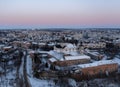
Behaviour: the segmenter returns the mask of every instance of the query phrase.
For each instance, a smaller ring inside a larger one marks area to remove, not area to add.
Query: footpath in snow
[[[53,81],[51,80],[41,80],[33,77],[32,70],[32,60],[28,54],[27,59],[27,63],[26,61],[27,65],[26,63],[27,71],[27,73],[28,79],[32,87],[56,87]]]

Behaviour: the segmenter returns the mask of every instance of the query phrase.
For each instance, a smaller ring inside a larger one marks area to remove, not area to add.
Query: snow
[[[47,44],[50,46],[54,46],[56,44],[52,43]]]
[[[14,71],[7,73],[5,74],[7,75],[4,75],[0,76],[0,87],[16,87],[16,80],[15,82],[16,75],[16,71],[14,69]]]
[[[4,71],[2,67],[0,65],[0,72]]]
[[[90,59],[90,57],[86,55],[80,55],[78,56],[66,56],[63,58],[59,59],[59,61],[72,60],[87,59],[91,60]],[[52,58],[48,59],[52,62],[54,62],[58,60],[55,58]]]
[[[27,67],[27,71],[28,79],[32,87],[55,87],[55,85],[53,81],[51,80],[43,80],[35,78],[32,76],[32,60],[28,54],[27,59],[27,63],[26,61],[27,65],[26,63]]]
[[[39,43],[39,45],[45,45],[47,43]]]
[[[32,60],[28,54],[27,59],[26,65],[27,69],[27,74],[30,76],[32,76]]]
[[[39,43],[35,42],[32,42],[32,44],[36,44],[35,45]]]
[[[63,51],[64,54],[69,54],[73,56],[80,55],[78,51],[76,50],[72,51]]]
[[[29,54],[34,53],[36,52],[34,51],[30,51]]]
[[[31,84],[32,82],[31,86],[34,87],[56,87],[54,82],[51,80],[42,80],[34,78],[29,77],[29,80]]]
[[[111,83],[107,86],[110,87],[119,87],[117,84]]]
[[[82,64],[78,65],[78,67],[83,68],[92,67],[101,65],[110,64],[114,64],[118,62],[111,60],[100,60],[102,61],[97,61],[92,63],[86,64]]]
[[[0,49],[6,45],[1,45],[0,43]]]
[[[49,52],[47,51],[34,51],[32,50],[28,52],[30,53],[28,54],[33,53],[40,53],[47,54]]]
[[[63,58],[63,54],[61,53],[59,53],[55,51],[51,51],[47,53],[51,55],[54,57],[58,60],[62,59]]]
[[[79,55],[79,53],[74,51],[73,52],[69,52],[68,54],[71,54],[73,56]],[[66,53],[66,54],[67,54],[67,53]]]
[[[63,59],[63,54],[61,53],[59,53],[55,51],[51,51],[47,53],[53,56],[53,57],[49,59],[52,63],[53,62],[60,60],[58,61],[64,61],[64,59],[67,60],[72,60],[85,59],[90,59],[90,57],[86,55],[77,55],[69,56],[65,56]]]
[[[36,51],[39,53],[44,53],[42,54],[47,53],[48,53],[48,51]]]
[[[71,87],[77,87],[76,82],[74,79],[68,79],[68,82]]]
[[[69,44],[65,47],[68,48],[75,48],[77,47],[72,44]]]
[[[8,46],[4,47],[4,49],[9,49],[13,47],[11,46]]]
[[[107,58],[107,55],[102,55],[105,56],[101,59],[103,60],[107,60],[108,56]]]
[[[53,62],[58,61],[54,58],[50,58],[49,61]]]
[[[77,56],[65,56],[65,60],[73,60],[86,59],[90,59],[90,57],[86,55],[81,55]]]
[[[97,52],[89,52],[87,53],[91,54],[95,56],[98,56],[100,54]]]
[[[113,61],[114,61],[119,64],[117,65],[120,65],[120,59],[118,58],[114,58]]]
[[[23,66],[24,62],[24,58],[22,58],[21,67],[20,65],[19,73],[20,75],[18,76],[23,76],[23,69],[24,71]]]

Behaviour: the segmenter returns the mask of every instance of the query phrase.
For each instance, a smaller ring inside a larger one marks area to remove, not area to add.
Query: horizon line
[[[95,28],[90,27],[84,28],[83,27],[79,28],[63,28],[65,27],[61,28],[56,28],[58,27],[54,28],[50,27],[52,28],[0,28],[0,30],[52,30],[56,29],[59,30],[57,29],[66,30],[74,30],[72,29],[77,30],[86,29],[84,30],[89,29],[120,29],[120,27],[95,27],[97,28],[93,27]]]

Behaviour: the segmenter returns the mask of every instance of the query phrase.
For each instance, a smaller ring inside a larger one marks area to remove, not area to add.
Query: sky
[[[97,27],[99,28],[104,27],[102,28],[108,27],[119,28],[120,26],[120,0],[0,0],[0,29],[7,28],[81,28],[83,27],[88,28]]]

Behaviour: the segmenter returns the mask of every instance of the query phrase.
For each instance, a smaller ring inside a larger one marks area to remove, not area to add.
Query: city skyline
[[[105,28],[119,28],[120,26],[120,10],[119,12],[120,5],[120,1],[118,0],[43,0],[33,0],[10,0],[12,1],[6,0],[1,0],[0,3],[0,29],[5,28],[90,28],[102,28],[100,27]]]

